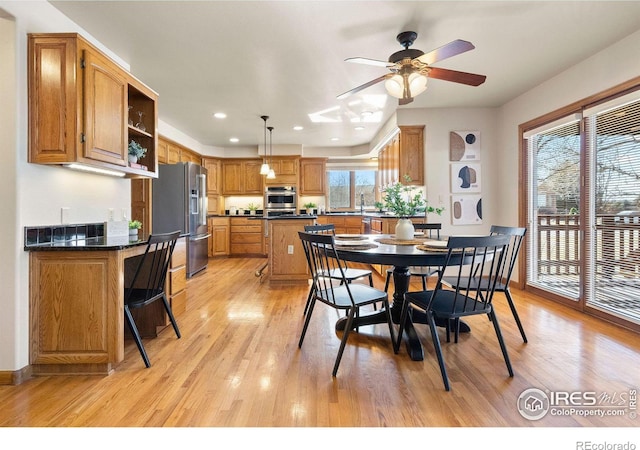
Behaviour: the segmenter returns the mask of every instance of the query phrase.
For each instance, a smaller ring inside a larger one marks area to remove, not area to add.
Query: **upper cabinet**
[[[222,175],[222,195],[263,195],[263,177],[260,173],[260,168],[262,164],[262,159],[227,159],[221,161]]]
[[[400,137],[398,161],[398,173],[400,181],[404,181],[404,176],[407,175],[412,179],[410,184],[420,186],[425,185],[424,172],[424,126],[400,126]]]
[[[326,158],[302,158],[300,161],[300,195],[314,195],[323,196],[326,192]]]
[[[276,178],[270,179],[265,177],[264,182],[265,185],[278,186],[296,186],[298,182],[299,164],[299,156],[294,156],[288,157],[284,156],[282,157],[273,158],[267,162],[269,162],[270,166],[274,171]]]
[[[30,34],[28,40],[29,140],[29,163],[64,165],[78,163],[95,168],[116,170],[130,177],[157,177],[157,94],[136,79],[76,33],[60,34]],[[145,157],[132,164],[128,163],[128,144],[132,139],[148,150]]]
[[[424,126],[400,126],[400,133],[380,151],[378,158],[379,182],[381,186],[385,186],[396,181],[399,181],[405,184],[405,175],[409,176],[411,180],[410,185],[422,186],[425,184],[424,173]]]
[[[216,158],[202,157],[203,167],[207,169],[207,195],[219,195],[221,190],[220,181],[221,177],[220,176],[221,166],[220,159]]]

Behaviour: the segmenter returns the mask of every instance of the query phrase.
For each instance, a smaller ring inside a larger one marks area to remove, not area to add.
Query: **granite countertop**
[[[110,250],[122,250],[128,248],[147,244],[148,235],[142,238],[139,236],[132,237],[126,236],[118,236],[106,237],[102,236],[83,239],[78,239],[63,241],[56,241],[48,243],[42,243],[24,246],[24,251],[65,251],[74,250],[87,251]]]

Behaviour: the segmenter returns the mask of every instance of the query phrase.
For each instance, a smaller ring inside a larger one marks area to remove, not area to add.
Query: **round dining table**
[[[418,266],[440,267],[444,266],[447,254],[446,247],[446,237],[440,240],[441,245],[437,248],[433,243],[434,239],[429,239],[418,237],[409,244],[410,241],[403,241],[404,245],[389,243],[395,241],[395,236],[380,234],[368,234],[364,235],[336,235],[335,244],[336,251],[341,260],[369,264],[379,264],[393,266],[393,277],[395,290],[390,308],[394,323],[399,323],[404,296],[408,290],[410,282],[410,267]],[[417,361],[423,360],[424,355],[422,345],[412,323],[427,323],[426,314],[415,310],[405,325],[405,341],[407,350],[412,360]],[[377,311],[370,314],[361,315],[354,320],[354,327],[382,323],[386,323],[385,312]],[[336,324],[336,331],[343,331],[346,324],[346,318],[340,318]],[[453,254],[449,264],[457,264],[462,256]],[[420,243],[433,244],[432,248],[420,249]]]

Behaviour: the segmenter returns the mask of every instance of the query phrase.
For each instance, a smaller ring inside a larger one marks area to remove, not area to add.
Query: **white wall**
[[[640,75],[640,59],[636,56],[640,46],[640,30],[601,52],[598,53],[504,105],[498,112],[497,160],[500,182],[496,194],[495,202],[504,205],[516,205],[518,201],[518,172],[519,162],[518,145],[519,141],[518,130],[519,125],[577,101],[606,90]],[[504,224],[518,223],[518,208],[501,208],[497,213],[496,220]]]
[[[61,207],[70,207],[70,222],[82,222],[105,221],[110,207],[120,214],[124,210],[129,216],[130,206],[130,181],[102,176],[74,172],[68,169],[27,163],[27,112],[27,32],[42,32],[80,31],[86,38],[91,37],[46,2],[0,2],[0,9],[7,13],[0,16],[16,18],[0,18],[0,80],[1,106],[0,119],[1,141],[0,188],[3,210],[0,216],[0,256],[2,263],[0,278],[3,294],[0,298],[0,354],[0,371],[12,371],[28,366],[29,310],[28,253],[23,250],[23,230],[25,226],[61,224]],[[128,66],[111,54],[123,67]]]
[[[424,170],[426,182],[426,195],[430,205],[436,207],[442,206],[446,208],[441,217],[430,215],[429,220],[433,222],[441,221],[443,225],[442,230],[443,235],[480,234],[487,234],[491,224],[497,222],[500,205],[493,201],[498,185],[499,173],[494,161],[498,158],[496,144],[497,127],[496,118],[497,110],[490,108],[426,108],[422,109],[398,109],[397,114],[397,126],[410,125],[425,125],[424,134]],[[480,132],[481,145],[481,171],[483,220],[481,225],[452,225],[452,216],[449,151],[450,143],[449,132],[463,130]]]

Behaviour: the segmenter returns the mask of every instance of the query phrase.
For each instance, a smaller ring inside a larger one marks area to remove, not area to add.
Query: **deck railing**
[[[610,277],[616,273],[640,275],[640,213],[624,215],[597,215],[595,224],[596,234],[596,273]],[[581,241],[580,236],[580,215],[538,214],[538,269],[540,274],[553,275],[577,275],[580,270]]]

